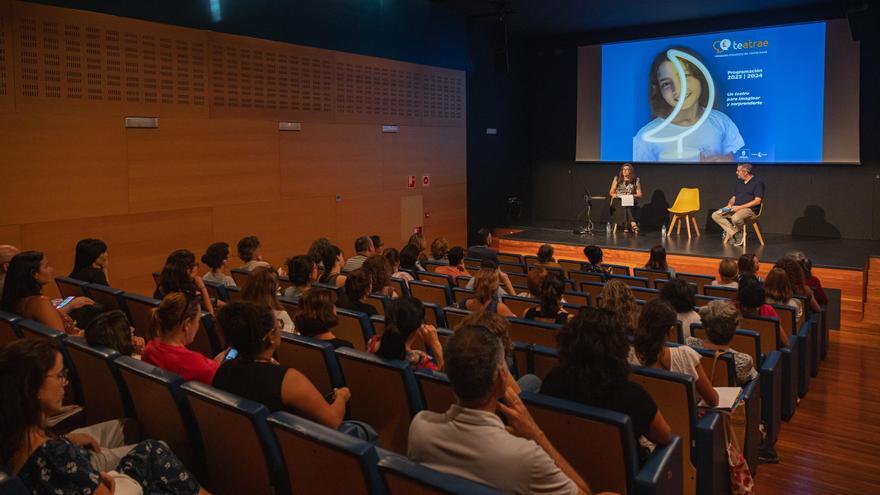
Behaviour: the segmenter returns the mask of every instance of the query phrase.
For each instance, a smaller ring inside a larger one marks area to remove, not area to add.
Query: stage
[[[819,277],[825,287],[841,289],[841,310],[859,319],[864,315],[866,303],[875,304],[873,292],[866,289],[880,282],[880,241],[807,237],[794,237],[782,234],[763,234],[765,245],[761,245],[753,232],[749,232],[746,249],[722,243],[720,234],[705,234],[688,238],[683,228],[681,234],[672,234],[663,241],[659,231],[643,231],[637,234],[627,233],[606,234],[604,227],[593,234],[577,235],[570,230],[527,227],[496,228],[496,241],[499,251],[534,255],[541,243],[553,244],[557,258],[583,260],[583,246],[594,244],[604,248],[606,262],[625,264],[635,267],[642,267],[648,259],[648,251],[657,244],[663,244],[667,251],[669,264],[678,271],[716,275],[720,258],[730,257],[735,259],[745,252],[755,253],[761,261],[761,273],[764,277],[776,260],[792,250],[801,250],[813,261],[815,274]]]

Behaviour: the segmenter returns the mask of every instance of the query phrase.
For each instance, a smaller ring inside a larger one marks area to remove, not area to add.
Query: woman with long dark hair
[[[163,299],[166,295],[176,292],[187,292],[199,296],[202,305],[206,311],[213,315],[214,309],[202,277],[198,276],[198,264],[194,253],[185,249],[181,249],[172,252],[168,257],[160,275],[159,283],[154,293],[154,299]]]
[[[42,295],[42,287],[54,281],[54,270],[40,251],[26,251],[15,255],[9,263],[0,306],[4,310],[35,321],[59,331],[74,335],[80,332],[70,315],[72,311],[95,303],[90,298],[76,297],[64,305],[56,307],[48,297]]]
[[[636,215],[637,211],[637,207],[636,200],[642,198],[642,192],[640,180],[636,174],[634,166],[630,163],[626,163],[621,166],[619,173],[613,178],[609,193],[610,201],[611,223],[624,226],[624,232],[629,232],[630,228],[634,232],[639,232]],[[625,195],[633,196],[634,204],[631,206],[623,206],[621,196]]]
[[[523,317],[525,319],[561,324],[566,322],[573,315],[562,308],[562,295],[565,288],[565,283],[558,274],[552,272],[548,272],[543,281],[540,293],[540,299],[541,303],[539,306],[530,308],[525,311]]]
[[[644,268],[652,270],[669,272],[669,277],[675,277],[675,270],[667,264],[667,254],[666,250],[663,246],[658,244],[652,247],[649,254],[649,258]]]
[[[106,243],[99,239],[86,238],[79,241],[76,246],[74,265],[70,277],[79,280],[102,285],[109,286],[107,274],[109,258]]]
[[[241,300],[247,302],[251,302],[271,308],[282,326],[282,331],[295,333],[294,324],[290,316],[280,303],[278,299],[278,294],[280,287],[276,273],[269,267],[258,266],[251,271],[241,291]]]
[[[436,370],[444,368],[443,352],[435,327],[424,323],[424,307],[420,300],[412,297],[401,297],[391,301],[386,311],[385,320],[385,329],[381,336],[375,336],[368,342],[368,351],[382,358],[392,360],[405,360],[414,368],[422,368]],[[425,348],[431,349],[434,357],[422,351],[413,349],[413,344],[416,339],[422,339]]]
[[[191,494],[204,493],[195,477],[191,475],[165,444],[154,440],[146,440],[134,446],[118,463],[110,474],[95,467],[89,450],[97,446],[97,441],[89,435],[75,432],[62,436],[53,435],[46,427],[46,418],[61,411],[68,379],[57,341],[37,339],[22,339],[0,348],[0,436],[0,464],[21,480],[29,491],[35,493],[92,493],[98,495],[111,495],[115,488],[125,487],[127,492]],[[99,445],[104,448],[120,447],[112,445]]]
[[[671,429],[648,392],[640,385],[629,380],[630,367],[627,358],[629,351],[629,342],[615,316],[608,311],[594,308],[584,308],[559,331],[557,338],[560,364],[548,373],[542,384],[541,393],[548,395],[621,412],[630,416],[636,441],[642,436],[654,443],[664,445],[672,440]]]
[[[346,276],[341,274],[342,267],[344,266],[345,262],[341,249],[334,245],[330,245],[321,251],[322,259],[323,271],[319,279],[320,283],[332,285],[338,288],[344,287]]]

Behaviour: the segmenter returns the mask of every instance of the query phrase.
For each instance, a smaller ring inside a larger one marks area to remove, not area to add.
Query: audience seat
[[[0,347],[21,337],[19,330],[17,329],[16,322],[21,321],[20,317],[14,314],[3,311],[0,311]]]
[[[638,446],[635,441],[630,418],[625,414],[543,395],[524,392],[520,395],[538,425],[558,451],[587,482],[594,493],[609,491],[622,494],[663,493],[682,493],[683,483],[682,461],[683,439],[676,436],[669,445],[658,447],[640,468]]]
[[[593,305],[598,305],[598,303],[601,298],[601,292],[604,287],[604,283],[600,282],[594,282],[587,281],[579,283],[579,288],[581,292],[586,293],[590,296]]]
[[[592,299],[589,294],[585,292],[575,291],[567,291],[563,293],[563,299],[568,303],[583,307],[592,306]]]
[[[153,298],[131,293],[124,293],[122,296],[129,311],[129,319],[131,324],[135,329],[135,334],[140,337],[144,338],[147,342],[153,338],[152,327],[153,316],[152,318],[153,309],[158,307],[161,301]]]
[[[651,286],[648,279],[643,277],[635,277],[623,275],[612,274],[608,276],[606,282],[612,280],[619,280],[631,287],[640,288],[650,288]]]
[[[635,298],[642,301],[646,302],[654,299],[659,297],[659,291],[654,288],[646,288],[635,286],[630,286],[631,290]]]
[[[809,321],[804,319],[802,324],[799,324],[795,308],[791,306],[774,304],[772,306],[779,316],[780,320],[780,331],[785,333],[791,338],[797,339],[799,344],[798,360],[797,364],[798,384],[798,397],[804,397],[808,391],[811,377],[810,371],[812,367],[811,361],[814,353],[813,348],[816,343],[815,336],[817,335]]]
[[[424,323],[438,327],[445,327],[447,326],[444,309],[444,305],[437,304],[432,302],[422,301],[425,310]]]
[[[241,287],[231,287],[233,286],[225,288],[227,295],[227,302],[237,302],[241,301]]]
[[[275,412],[268,418],[268,424],[276,440],[287,476],[288,486],[278,490],[282,493],[301,494],[322,493],[356,495],[366,495],[382,493],[382,484],[377,467],[378,456],[372,444],[286,412]]]
[[[781,399],[781,414],[783,419],[788,420],[792,417],[796,409],[798,393],[798,362],[800,350],[798,338],[793,336],[789,338],[789,343],[787,347],[779,347],[780,341],[779,337],[781,330],[779,321],[773,318],[751,317],[743,317],[740,322],[740,327],[757,332],[760,336],[762,353],[767,354],[777,349],[781,354],[780,362],[782,390]]]
[[[733,300],[737,298],[738,289],[730,287],[726,287],[713,285],[705,285],[703,288],[703,293],[707,296],[711,296]]]
[[[697,286],[697,294],[704,294],[703,288],[707,285],[711,285],[714,281],[715,277],[711,275],[707,275],[688,273],[676,272],[676,278],[684,280]]]
[[[498,261],[502,263],[523,265],[525,263],[523,255],[518,254],[497,252]],[[525,257],[528,258],[528,256]]]
[[[188,402],[181,388],[184,380],[177,375],[129,356],[118,356],[115,361],[122,381],[133,406],[133,414],[139,425],[142,438],[151,438],[160,439],[167,443],[182,462],[196,473],[201,473],[204,467],[200,436]]]
[[[571,279],[570,273],[573,271],[581,271],[583,261],[572,260],[568,259],[558,259],[557,262],[560,266],[566,273],[566,278]]]
[[[634,366],[629,380],[640,384],[649,392],[671,428],[674,434],[681,436],[683,448],[682,455],[684,493],[688,495],[708,493],[722,493],[728,490],[728,469],[726,447],[721,415],[715,411],[709,411],[698,420],[694,381],[692,377],[659,369]]]
[[[114,361],[119,355],[117,351],[107,348],[89,346],[83,337],[69,336],[63,342],[75,368],[78,379],[81,401],[84,408],[85,418],[85,423],[89,425],[115,419],[120,419],[132,416],[131,400],[127,395],[116,365]]]
[[[124,291],[112,288],[99,284],[90,283],[85,286],[88,297],[108,310],[121,310],[127,314],[129,314],[122,297]]]
[[[294,368],[307,377],[323,395],[327,395],[335,388],[344,386],[341,371],[335,355],[333,346],[328,342],[286,332],[282,332],[281,343],[276,352],[276,358],[282,365]]]
[[[409,364],[403,361],[387,361],[372,354],[346,348],[340,348],[335,351],[346,385],[350,388],[352,396],[348,404],[351,419],[363,421],[371,425],[379,434],[383,446],[399,453],[405,454],[410,420],[422,407],[415,378]]]
[[[378,466],[386,490],[388,495],[500,495],[502,492],[478,483],[452,475],[433,470],[410,460],[406,457],[379,449],[380,460]]]
[[[528,282],[528,277],[525,273],[511,272],[506,272],[510,280],[512,285],[517,286],[527,286]]]
[[[498,266],[499,270],[506,273],[511,274],[520,274],[524,275],[528,273],[527,266],[523,263],[512,263],[501,261],[499,261]]]
[[[481,260],[476,258],[467,258],[466,256],[463,260],[466,270],[472,273],[476,273],[480,269],[481,265]]]
[[[202,311],[200,319],[200,325],[194,337],[193,342],[188,345],[188,349],[198,352],[207,357],[212,359],[225,348],[223,341],[215,329],[216,326],[214,318],[207,311]]]
[[[237,287],[242,288],[247,280],[249,276],[250,272],[247,270],[237,268],[235,269],[231,269],[230,273]]]
[[[372,293],[366,298],[366,303],[374,307],[379,315],[385,315],[386,307],[389,302],[390,302],[390,298],[381,293]]]
[[[657,280],[671,280],[673,277],[671,271],[656,270],[644,268],[633,268],[633,276],[639,278],[648,278],[648,288],[655,288]]]
[[[502,301],[513,313],[519,317],[522,317],[525,312],[529,309],[540,305],[540,301],[536,299],[511,295],[506,295],[502,297]]]
[[[459,303],[467,299],[474,297],[474,290],[465,288],[454,288],[453,291],[454,304]]]
[[[73,297],[87,297],[86,287],[89,283],[68,277],[55,277],[56,284],[59,290],[59,292],[62,298]]]
[[[365,351],[367,347],[367,343],[373,334],[372,325],[366,313],[337,307],[336,310],[339,323],[332,330],[336,337],[351,342],[355,348],[361,351]]]
[[[562,325],[546,323],[518,318],[509,318],[510,323],[509,332],[510,340],[551,347],[556,347],[556,336]]]
[[[449,275],[423,271],[417,273],[417,279],[421,281],[434,283],[435,284],[444,285],[451,288],[455,285],[453,278]]]
[[[471,276],[458,276],[455,280],[455,287],[464,288],[465,288],[470,281],[473,277]]]
[[[460,322],[472,313],[467,310],[454,307],[444,307],[444,313],[447,323],[447,327],[451,329],[455,329],[462,323]]]
[[[417,280],[412,280],[409,285],[412,296],[424,302],[428,302],[436,304],[442,307],[452,304],[452,293],[449,285],[445,284],[441,285],[436,283]]]
[[[191,380],[181,386],[187,397],[200,434],[205,460],[205,476],[202,482],[206,489],[216,495],[258,494],[262,495],[285,494],[287,483],[279,450],[267,423],[268,411],[266,406]]]
[[[218,282],[205,280],[204,282],[210,298],[217,301],[229,302],[229,296],[225,284]],[[282,290],[283,293],[283,287]]]
[[[401,296],[408,296],[412,293],[410,293],[409,283],[405,280],[401,278],[395,277],[391,277],[391,281],[390,286],[395,287],[395,291]]]
[[[414,372],[415,377],[423,406],[425,410],[441,413],[445,412],[456,400],[450,383],[446,374],[438,371],[419,369]]]
[[[630,276],[631,272],[630,267],[626,265],[613,264],[603,263],[603,265],[611,269],[611,273],[617,275]]]
[[[695,297],[697,307],[702,307],[708,305],[712,300],[723,299],[728,299],[726,298],[722,298],[700,294],[696,294]]]

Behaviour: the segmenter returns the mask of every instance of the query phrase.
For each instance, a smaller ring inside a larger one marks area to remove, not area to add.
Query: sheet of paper
[[[620,195],[621,202],[622,206],[626,207],[627,206],[634,206],[634,196],[632,195]]]
[[[718,405],[714,408],[719,409],[732,409],[738,398],[742,390],[742,387],[714,387],[719,396],[719,400]],[[702,400],[697,404],[701,407],[710,407]]]

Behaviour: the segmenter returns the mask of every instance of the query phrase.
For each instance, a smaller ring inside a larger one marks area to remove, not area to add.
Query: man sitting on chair
[[[745,222],[756,217],[765,191],[765,186],[762,180],[753,175],[751,163],[738,164],[736,171],[737,178],[742,182],[737,184],[733,195],[728,202],[727,206],[713,213],[712,218],[726,233],[725,240],[736,246],[743,246],[743,240],[742,226]]]

